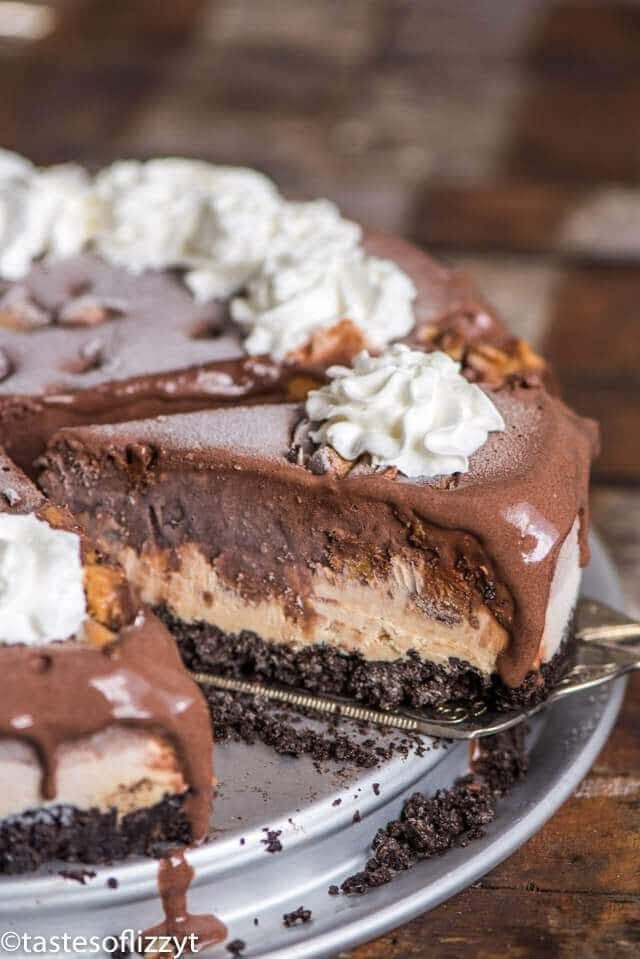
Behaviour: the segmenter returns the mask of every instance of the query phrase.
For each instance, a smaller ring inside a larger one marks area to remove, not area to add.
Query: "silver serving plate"
[[[570,795],[587,772],[609,735],[623,699],[625,680],[618,680],[561,700],[531,721],[529,775],[498,807],[498,815],[483,839],[418,865],[389,884],[360,897],[328,896],[328,888],[364,866],[375,831],[398,814],[405,799],[417,789],[431,794],[467,770],[468,742],[428,750],[423,757],[395,758],[373,770],[343,769],[327,762],[319,772],[310,760],[281,757],[262,745],[227,744],[217,749],[216,766],[220,784],[214,819],[215,836],[209,843],[187,854],[197,873],[190,895],[191,913],[215,912],[228,926],[230,939],[241,938],[247,944],[244,956],[274,959],[320,959],[384,933],[440,903],[491,870],[536,832]],[[124,929],[144,930],[162,919],[157,889],[157,863],[137,858],[111,867],[100,867],[85,886],[54,873],[0,880],[0,932],[9,930],[32,935],[116,935]],[[619,609],[623,602],[616,575],[599,542],[594,537],[592,562],[584,577],[584,593]],[[313,911],[312,922],[285,929],[281,916],[301,905]],[[265,850],[265,828],[281,830],[282,853],[269,854]],[[230,956],[223,945],[206,953],[214,959]],[[111,876],[119,881],[116,890],[106,886]],[[352,821],[357,810],[362,821]]]

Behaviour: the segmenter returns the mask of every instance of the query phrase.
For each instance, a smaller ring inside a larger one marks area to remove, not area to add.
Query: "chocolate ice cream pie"
[[[75,165],[40,169],[12,154],[0,152],[0,437],[9,455],[38,481],[52,503],[63,504],[86,526],[100,553],[121,564],[144,600],[169,627],[189,668],[351,697],[375,706],[418,706],[478,695],[513,704],[543,696],[562,656],[587,552],[587,486],[597,439],[595,425],[576,416],[549,390],[545,363],[521,340],[514,338],[464,275],[444,269],[408,243],[358,227],[326,200],[291,203],[259,172],[174,158],[114,164],[93,176]],[[3,698],[24,766],[32,771],[1,812],[13,824],[41,807],[111,810],[110,831],[125,852],[179,827],[165,804],[180,804],[195,837],[205,831],[207,769],[196,761],[211,745],[200,724],[202,703],[179,665],[171,639],[148,610],[113,622],[95,615],[45,633],[41,648],[14,645],[20,615],[30,623],[30,593],[19,600],[0,655],[14,658],[27,679]],[[167,709],[167,688],[193,700],[193,723]],[[21,689],[42,709],[34,728]],[[91,856],[113,855],[114,839],[91,847]],[[134,693],[144,687],[150,699],[138,715]],[[119,686],[123,661],[136,689]],[[66,699],[55,681],[64,664]],[[54,752],[58,763],[57,787],[49,770]],[[128,816],[142,817],[143,827],[130,830]],[[54,678],[43,682],[32,657]],[[116,778],[109,756],[122,755]],[[106,736],[114,745],[94,759]],[[47,853],[67,848],[51,839]],[[45,793],[36,791],[41,765]]]

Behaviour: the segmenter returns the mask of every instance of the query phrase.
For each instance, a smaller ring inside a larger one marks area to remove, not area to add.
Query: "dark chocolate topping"
[[[347,362],[363,344],[346,323],[344,334],[335,333],[323,350],[297,355],[281,365],[266,357],[249,357],[244,353],[241,334],[229,317],[225,303],[197,304],[175,271],[131,273],[88,254],[63,261],[35,263],[24,281],[4,284],[5,293],[0,297],[0,434],[9,454],[28,473],[51,433],[64,426],[127,421],[168,412],[186,412],[238,401],[299,399],[324,376],[324,370],[330,362]],[[395,260],[412,277],[418,292],[415,304],[416,326],[407,340],[423,349],[450,348],[440,337],[452,335],[456,351],[462,343],[480,342],[503,348],[511,341],[500,321],[481,300],[464,274],[445,269],[416,248],[395,237],[372,232],[365,243],[372,253]],[[39,316],[35,325],[28,317]]]
[[[439,599],[431,613],[447,619],[485,602],[512,637],[499,662],[501,676],[508,685],[519,686],[538,656],[553,575],[559,550],[578,517],[581,527],[583,564],[587,560],[586,520],[589,467],[596,440],[595,424],[579,418],[543,389],[511,385],[491,394],[507,425],[505,433],[493,433],[471,460],[469,473],[427,481],[362,470],[358,475],[316,474],[288,459],[293,432],[302,414],[297,406],[261,406],[221,410],[110,427],[63,430],[53,440],[41,479],[45,491],[81,514],[107,521],[110,536],[139,550],[156,547],[171,550],[186,542],[197,542],[231,584],[240,581],[248,596],[265,596],[273,582],[291,601],[292,616],[303,605],[311,567],[366,556],[376,569],[404,550],[426,551],[449,579],[449,593]]]
[[[201,365],[214,360],[236,359],[242,355],[238,338],[222,335],[223,310],[219,304],[199,305],[174,274],[149,271],[140,275],[110,265],[92,254],[63,261],[36,263],[21,285],[30,301],[37,303],[50,319],[48,324],[30,332],[8,328],[0,330],[0,342],[12,362],[13,373],[0,383],[0,392],[7,394],[36,395],[43,393],[67,393],[92,388],[106,382]],[[99,361],[83,369],[81,361],[89,348],[99,346]],[[71,306],[79,303],[74,323],[68,321],[74,315]],[[79,322],[83,304],[88,323]],[[96,323],[100,303],[104,319]],[[93,298],[94,308],[89,312],[88,297]],[[201,334],[209,329],[209,339]]]
[[[67,260],[37,262],[23,282],[5,285],[4,301],[20,292],[20,302],[40,308],[48,320],[29,330],[0,322],[0,344],[11,363],[11,374],[0,381],[0,393],[16,395],[66,394],[93,388],[105,383],[235,361],[228,371],[233,380],[238,379],[244,362],[255,363],[244,353],[241,336],[221,303],[198,304],[174,271],[148,271],[137,275],[88,254]],[[410,274],[417,288],[415,336],[424,325],[448,325],[454,316],[464,315],[469,322],[470,338],[487,338],[500,342],[506,336],[500,322],[479,297],[464,274],[445,269],[416,248],[398,238],[372,233],[366,245],[377,255],[392,259]],[[0,301],[0,320],[4,302]]]

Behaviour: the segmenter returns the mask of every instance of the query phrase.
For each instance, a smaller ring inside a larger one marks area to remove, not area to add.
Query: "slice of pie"
[[[188,666],[347,696],[384,707],[436,703],[453,698],[497,693],[509,702],[543,694],[568,634],[587,548],[589,467],[597,442],[596,424],[579,418],[541,385],[507,377],[497,389],[472,385],[462,377],[459,366],[443,353],[427,354],[396,345],[376,359],[362,353],[353,367],[329,370],[331,384],[310,395],[307,405],[260,405],[157,418],[120,425],[65,429],[53,436],[39,481],[52,499],[69,504],[107,554],[121,562],[132,581],[174,632]]]
[[[201,839],[208,833],[212,796],[212,743],[209,714],[201,693],[185,671],[170,635],[154,614],[137,601],[119,568],[99,558],[66,512],[48,502],[0,452],[0,780],[0,874],[27,872],[52,859],[86,863],[108,862],[133,853],[149,852],[160,841],[189,842]]]

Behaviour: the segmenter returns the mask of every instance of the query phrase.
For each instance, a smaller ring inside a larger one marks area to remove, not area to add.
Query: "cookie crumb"
[[[347,895],[361,895],[372,889],[390,882],[400,873],[413,867],[418,861],[442,854],[452,847],[463,847],[484,834],[487,825],[495,818],[497,800],[510,791],[512,786],[526,774],[527,766],[525,731],[521,726],[483,741],[471,763],[473,774],[461,777],[450,788],[438,790],[431,798],[416,792],[405,803],[398,819],[391,821],[375,835],[372,845],[373,854],[362,871],[347,878],[341,885],[340,890]]]
[[[236,956],[240,956],[245,949],[246,945],[245,941],[240,939],[236,939],[226,945],[226,949],[231,955]]]
[[[282,851],[283,847],[279,837],[281,834],[281,830],[270,830],[264,827],[262,831],[266,833],[266,838],[261,840],[261,843],[264,844],[268,853],[276,853]]]
[[[95,871],[83,869],[74,870],[70,869],[71,870],[60,870],[58,874],[65,879],[70,879],[78,882],[82,885],[86,885],[87,880],[95,877],[96,875]]]
[[[310,921],[312,917],[312,911],[309,909],[305,909],[302,905],[295,910],[289,913],[285,913],[283,916],[283,923],[285,927],[292,927],[299,923],[302,925]]]

